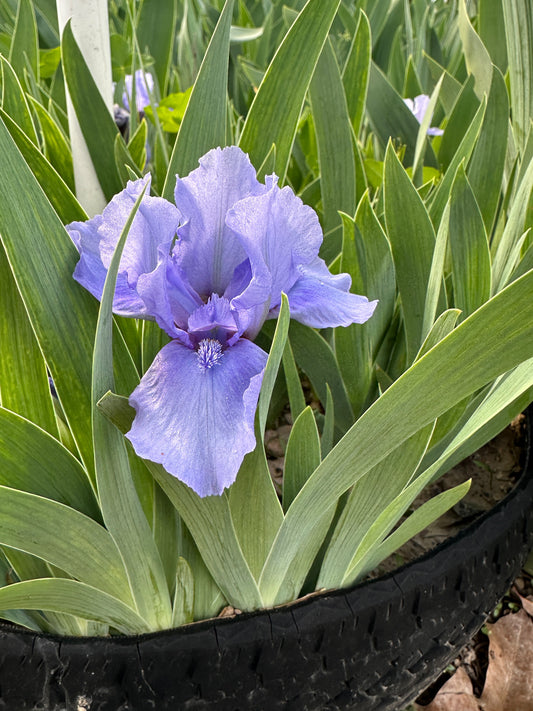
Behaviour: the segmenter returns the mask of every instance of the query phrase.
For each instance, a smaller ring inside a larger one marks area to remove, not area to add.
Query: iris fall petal
[[[267,354],[250,341],[241,339],[233,346],[224,350],[212,347],[212,353],[203,354],[173,341],[166,345],[159,353],[130,398],[130,403],[137,411],[131,430],[127,435],[139,456],[163,464],[167,471],[186,483],[201,496],[218,495],[234,482],[243,457],[255,448],[254,417]]]

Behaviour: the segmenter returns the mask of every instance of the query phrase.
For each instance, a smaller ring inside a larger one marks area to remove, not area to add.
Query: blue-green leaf
[[[113,325],[112,306],[121,255],[131,226],[144,194],[144,189],[137,199],[122,231],[108,270],[103,291],[97,325],[93,357],[92,394],[92,411],[95,466],[99,497],[106,526],[113,537],[124,561],[138,613],[156,629],[169,627],[171,620],[171,609],[169,593],[161,560],[132,480],[125,443],[121,434],[98,409],[97,403],[106,392],[114,389],[112,338]]]
[[[283,508],[287,509],[309,477],[321,462],[320,440],[314,414],[310,407],[306,407],[296,419],[290,434],[285,455],[285,461],[283,479]]]
[[[351,123],[347,108],[343,85],[331,42],[328,39],[324,45],[309,88],[309,93],[314,122],[320,172],[320,182],[322,201],[322,224],[326,235],[321,248],[321,255],[328,263],[340,252],[342,241],[341,222],[337,211],[342,211],[352,215],[355,211],[355,166]]]
[[[289,334],[291,346],[297,363],[309,379],[324,407],[327,402],[327,384],[330,387],[335,405],[335,411],[337,435],[343,434],[353,422],[354,416],[346,390],[335,355],[329,344],[318,332],[293,320],[290,325]]]
[[[239,143],[242,150],[249,154],[253,165],[260,165],[270,150],[273,143],[276,145],[276,173],[284,180],[291,151],[302,107],[309,84],[339,4],[341,0],[310,0],[292,25],[269,66],[248,113]]]
[[[394,260],[396,277],[401,298],[403,315],[406,333],[408,363],[413,361],[421,344],[423,336],[423,321],[427,288],[435,245],[435,235],[431,221],[425,207],[416,190],[397,157],[390,143],[385,162],[384,198],[385,204],[385,217]]]
[[[371,34],[369,21],[364,12],[360,10],[358,23],[343,70],[342,76],[348,110],[355,135],[359,135],[365,107],[369,79],[371,56]]]
[[[198,166],[198,161],[208,150],[219,146],[223,147],[226,143],[227,97],[229,38],[234,0],[226,0],[224,7],[204,57],[183,118],[170,160],[162,194],[167,200],[172,200],[174,194],[176,175],[185,175]]]
[[[451,193],[448,242],[450,247],[452,266],[452,278],[454,294],[453,305],[463,312],[464,319],[491,297],[491,260],[488,242],[482,217],[474,195],[467,178],[463,166],[459,166]]]
[[[16,74],[21,78],[24,76],[24,71],[29,69],[37,81],[39,74],[38,32],[33,3],[29,0],[19,0],[15,27],[10,49],[9,60]]]
[[[487,106],[482,127],[468,166],[467,175],[481,212],[487,232],[490,236],[501,194],[507,147],[509,120],[509,102],[505,82],[499,70],[494,67],[491,88],[488,97]]]

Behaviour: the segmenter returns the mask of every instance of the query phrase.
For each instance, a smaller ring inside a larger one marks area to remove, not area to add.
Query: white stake
[[[61,34],[68,20],[72,18],[72,31],[91,73],[110,112],[113,113],[111,59],[107,0],[56,0],[59,26]],[[75,185],[77,198],[90,217],[102,212],[106,201],[98,180],[73,106],[67,91],[67,105],[70,137],[73,157]]]

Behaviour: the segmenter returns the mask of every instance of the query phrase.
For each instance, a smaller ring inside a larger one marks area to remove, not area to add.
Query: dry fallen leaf
[[[466,671],[463,667],[459,667],[452,677],[443,685],[436,696],[430,704],[426,706],[415,705],[416,711],[481,711],[478,702],[473,695],[472,683]]]
[[[516,613],[503,616],[495,623],[489,626],[489,662],[486,680],[481,699],[482,711],[533,711],[533,621],[523,609]]]
[[[523,608],[527,613],[531,617],[533,617],[533,600],[529,597],[523,597],[515,588],[514,592],[519,599],[521,603]]]

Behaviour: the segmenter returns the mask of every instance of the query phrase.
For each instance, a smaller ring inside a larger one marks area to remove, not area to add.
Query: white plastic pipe
[[[113,112],[113,96],[108,11],[107,0],[56,0],[59,27],[61,35],[68,20],[72,19],[72,31],[91,73],[110,112]],[[102,212],[106,201],[98,180],[73,106],[67,91],[67,108],[74,169],[74,175],[77,198],[90,217]]]

